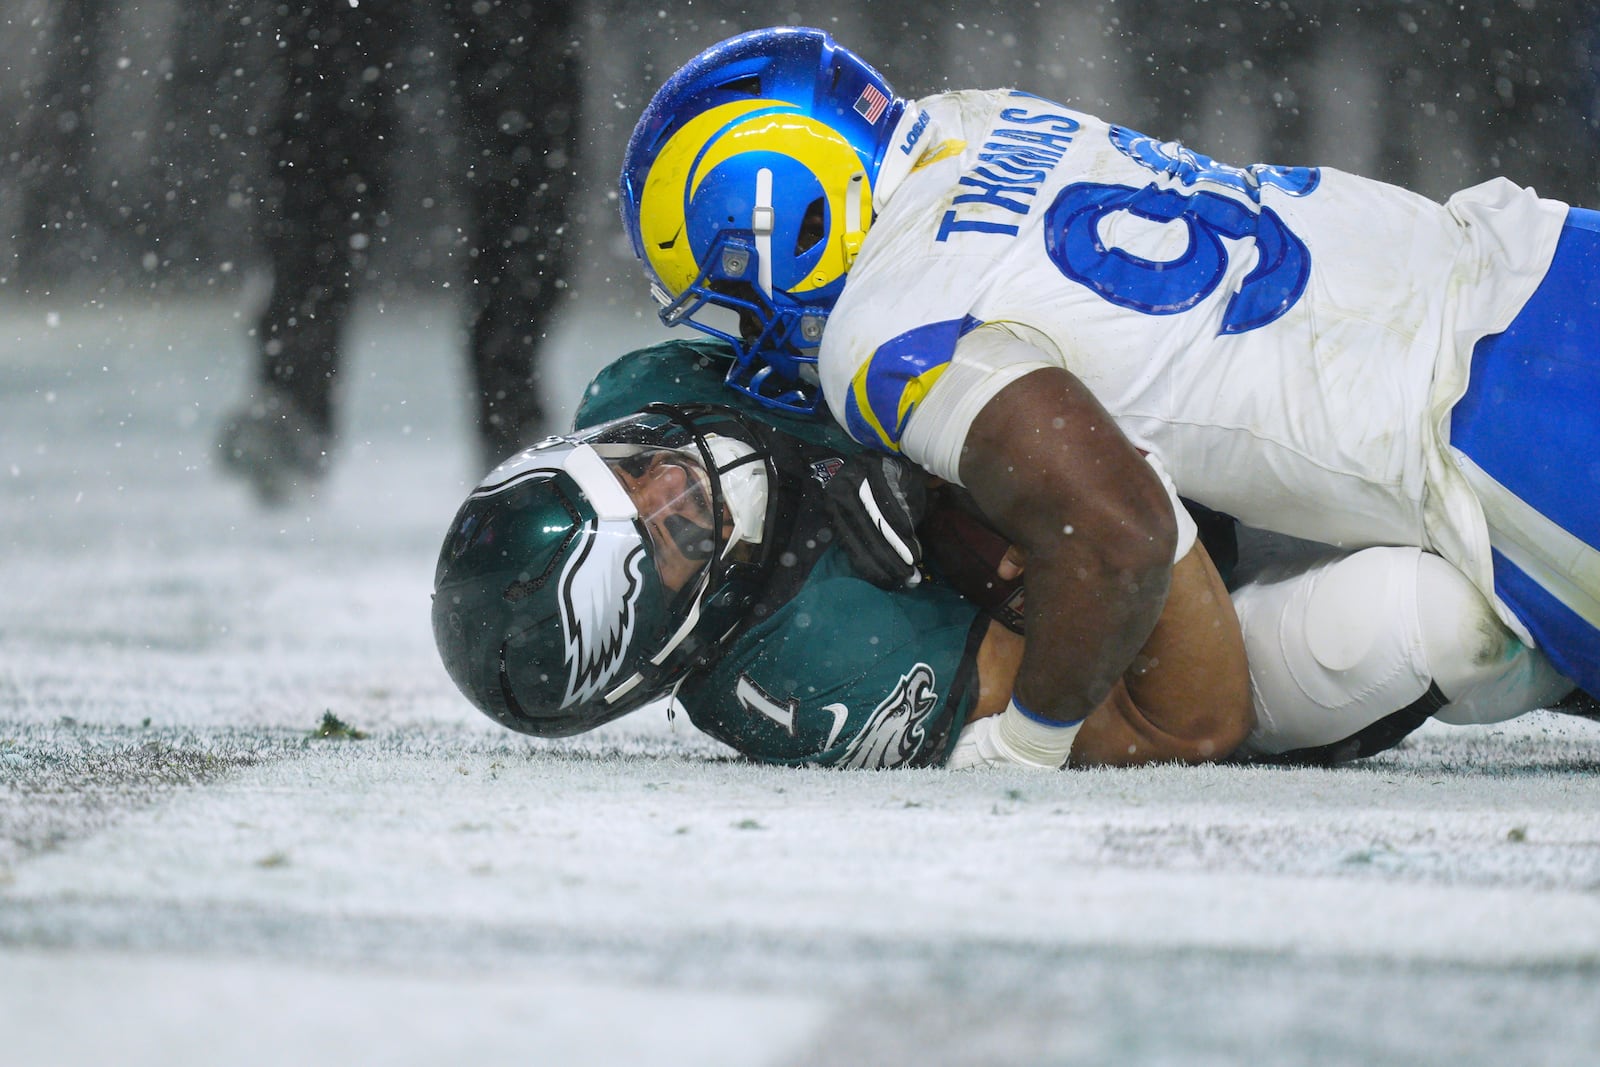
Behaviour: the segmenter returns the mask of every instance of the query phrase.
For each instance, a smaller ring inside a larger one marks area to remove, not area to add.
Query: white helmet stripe
[[[757,257],[758,283],[763,294],[770,300],[772,296],[772,235],[775,224],[772,193],[774,176],[769,168],[761,168],[756,175],[756,194],[751,223]]]
[[[614,521],[631,521],[639,517],[633,501],[605,462],[590,444],[582,444],[575,447],[563,462],[563,468],[574,480],[593,506],[601,520]]]

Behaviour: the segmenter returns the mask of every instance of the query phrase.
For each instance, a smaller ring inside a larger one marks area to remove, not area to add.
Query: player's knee
[[[1572,690],[1572,683],[1560,675],[1542,654],[1526,645],[1500,620],[1492,604],[1462,573],[1440,557],[1424,553],[1419,562],[1416,585],[1418,632],[1423,654],[1432,677],[1450,703],[1436,716],[1451,723],[1477,723],[1501,721],[1554,702]]]
[[[1419,551],[1412,549],[1368,549],[1330,563],[1312,587],[1305,607],[1304,634],[1307,650],[1321,668],[1346,680],[1374,681],[1370,676],[1374,660],[1385,665],[1377,669],[1387,673],[1391,651],[1410,645],[1413,613],[1403,610],[1404,588],[1410,584]]]
[[[1430,679],[1417,633],[1415,583],[1418,550],[1377,547],[1322,563],[1236,591],[1233,598],[1244,630],[1258,725],[1241,751],[1255,755],[1269,755],[1330,745],[1351,738],[1399,710],[1410,707],[1429,690]]]
[[[1438,556],[1421,554],[1416,579],[1416,598],[1419,638],[1432,677],[1447,698],[1456,699],[1499,669],[1502,664],[1524,646],[1501,622],[1487,599],[1460,571]]]

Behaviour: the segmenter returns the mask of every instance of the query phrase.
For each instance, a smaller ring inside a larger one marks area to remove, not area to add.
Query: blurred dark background
[[[1310,163],[1337,166],[1404,184],[1435,198],[1500,173],[1555,197],[1597,206],[1595,45],[1600,14],[1578,0],[1498,0],[1488,3],[1429,0],[1100,0],[746,6],[719,2],[669,4],[592,0],[579,6],[577,46],[583,59],[582,140],[568,290],[645,297],[615,219],[615,176],[625,139],[649,94],[679,63],[718,39],[757,26],[789,22],[822,26],[876,64],[903,96],[948,88],[1016,85],[1232,162]],[[139,292],[241,288],[263,269],[259,246],[263,184],[276,161],[262,129],[287,76],[278,30],[286,10],[273,0],[0,0],[0,295],[95,301]],[[413,0],[415,34],[389,73],[403,117],[391,149],[392,207],[375,224],[367,293],[441,287],[458,275],[465,254],[452,158],[459,150],[451,84],[440,61],[444,20],[434,4]]]

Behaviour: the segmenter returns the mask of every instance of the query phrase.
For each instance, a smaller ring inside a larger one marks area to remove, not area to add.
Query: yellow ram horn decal
[[[720,105],[695,117],[669,138],[651,167],[640,196],[640,228],[649,264],[674,297],[681,294],[702,272],[687,239],[687,213],[700,184],[717,166],[745,152],[770,152],[797,160],[816,176],[829,202],[829,228],[821,258],[808,277],[790,288],[794,293],[823,288],[844,275],[860,241],[859,233],[847,242],[844,203],[853,175],[864,170],[851,144],[822,122],[798,113],[793,105],[777,100],[757,99]],[[871,191],[868,182],[858,182],[863,233],[870,218]],[[749,227],[749,219],[737,219],[731,224],[739,228]]]

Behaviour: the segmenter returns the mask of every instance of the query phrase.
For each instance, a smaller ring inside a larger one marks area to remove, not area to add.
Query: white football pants
[[[1268,758],[1310,750],[1311,762],[1337,762],[1389,746],[1428,716],[1456,724],[1498,722],[1554,703],[1574,688],[1539,652],[1526,646],[1500,622],[1487,601],[1465,577],[1438,556],[1417,549],[1380,547],[1344,553],[1304,554],[1267,565],[1232,594],[1243,629],[1258,724],[1238,753],[1242,758]]]

